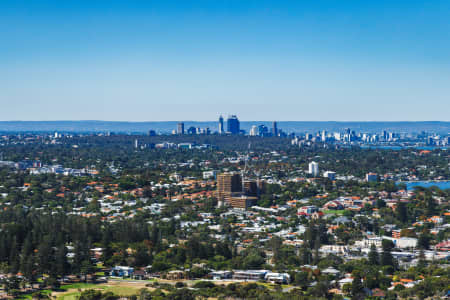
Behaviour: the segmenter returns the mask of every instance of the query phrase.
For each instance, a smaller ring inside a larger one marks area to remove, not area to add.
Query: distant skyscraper
[[[218,175],[217,176],[217,195],[216,195],[219,201],[228,201],[231,196],[233,193],[237,193],[242,191],[242,186],[241,177],[239,173],[223,173]]]
[[[273,123],[272,129],[272,133],[274,136],[278,136],[278,132],[277,123],[275,120]]]
[[[234,135],[239,134],[240,130],[240,123],[236,115],[232,115],[228,117],[227,122],[227,131]]]
[[[138,139],[135,139],[134,147],[137,149],[139,147],[139,143]]]
[[[319,174],[319,165],[318,163],[313,161],[314,162],[309,163],[309,174],[314,175],[312,176],[317,177]]]
[[[322,142],[326,142],[327,138],[327,133],[324,129],[321,134],[321,140]]]
[[[219,120],[219,134],[224,134],[224,121],[222,115],[220,115]]]
[[[196,134],[197,130],[194,126],[192,126],[187,129],[187,134],[192,135]]]
[[[261,136],[267,136],[268,134],[268,128],[264,125],[262,124],[258,126],[258,135]]]
[[[250,133],[249,132],[250,136],[257,136],[258,134],[258,127],[255,125],[254,124],[251,128]]]
[[[177,133],[181,135],[185,134],[184,133],[184,124],[185,123],[181,122],[179,123],[178,124],[177,129]]]

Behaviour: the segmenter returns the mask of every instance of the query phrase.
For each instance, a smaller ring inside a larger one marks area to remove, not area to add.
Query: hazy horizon
[[[184,122],[186,130],[191,126],[203,128],[208,127],[213,132],[218,130],[218,121],[158,121],[136,122],[89,120],[83,121],[81,120],[77,121],[0,121],[0,132],[52,132],[56,131],[65,132],[105,132],[128,133],[148,133],[149,129],[161,133],[170,133],[177,128],[177,122]],[[339,121],[278,121],[278,128],[288,133],[316,132],[324,130],[332,132],[338,132],[350,128],[358,132],[363,132],[378,133],[385,130],[394,132],[413,133],[418,133],[424,131],[448,135],[446,134],[450,133],[450,122],[440,121],[424,121],[414,122],[408,121],[386,122],[382,121],[374,122],[365,121],[361,122],[351,121],[347,122]],[[241,129],[248,131],[254,125],[265,125],[271,129],[273,121],[261,121],[256,120],[248,121],[241,120]]]

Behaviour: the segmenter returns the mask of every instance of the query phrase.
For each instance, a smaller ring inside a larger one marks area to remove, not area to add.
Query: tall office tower
[[[326,142],[327,137],[327,133],[324,129],[321,134],[321,140],[322,142]]]
[[[139,143],[138,139],[135,139],[134,146],[136,149],[139,147]]]
[[[319,174],[319,165],[318,163],[313,161],[314,162],[309,163],[309,174],[310,174],[315,177],[317,177]]]
[[[278,122],[274,121],[272,127],[272,135],[274,136],[278,136],[278,132],[277,123]]]
[[[223,173],[218,175],[217,176],[217,197],[219,201],[224,201],[228,202],[231,197],[233,193],[238,193],[242,191],[242,186],[241,177],[239,173]]]
[[[250,130],[249,135],[252,136],[257,136],[258,134],[258,127],[255,125],[253,125]]]
[[[224,121],[222,115],[220,115],[219,120],[219,134],[224,134]]]
[[[183,135],[185,133],[184,128],[184,124],[185,123],[181,122],[177,124],[177,133],[181,135]]]
[[[197,129],[193,126],[189,127],[187,130],[187,134],[192,135],[196,134]]]
[[[267,136],[268,134],[268,128],[264,125],[262,124],[258,126],[258,135],[261,136]]]
[[[232,115],[228,117],[227,122],[227,131],[234,135],[239,134],[240,130],[240,123],[236,115]]]
[[[393,132],[389,132],[388,139],[388,141],[393,141],[395,137],[395,134]]]

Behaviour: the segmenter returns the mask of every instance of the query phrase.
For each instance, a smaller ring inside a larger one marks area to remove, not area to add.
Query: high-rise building
[[[257,136],[258,134],[258,127],[255,125],[253,125],[250,130],[249,135],[252,136]]]
[[[244,189],[245,195],[251,196],[255,197],[258,196],[258,186],[256,181],[254,180],[246,180],[242,183],[244,184]]]
[[[217,176],[217,197],[219,201],[224,201],[228,202],[231,197],[233,193],[237,193],[242,192],[242,186],[241,177],[239,173],[223,173],[218,175]]]
[[[272,135],[274,136],[278,136],[278,130],[277,123],[275,120],[272,125]]]
[[[321,140],[322,142],[326,142],[327,138],[327,133],[324,129],[321,134]]]
[[[224,134],[224,121],[222,115],[220,115],[219,120],[219,134]]]
[[[227,131],[232,134],[234,135],[239,134],[240,130],[240,123],[236,115],[232,115],[228,117],[227,122]]]
[[[258,135],[261,136],[267,136],[268,134],[268,128],[264,125],[262,124],[258,126]]]
[[[309,163],[309,174],[310,174],[315,177],[317,177],[319,174],[319,165],[318,163],[313,161],[314,162]]]
[[[183,135],[185,133],[184,128],[184,124],[185,123],[182,122],[178,123],[177,128],[177,133],[181,135]]]
[[[192,126],[187,129],[187,134],[192,135],[196,134],[197,130],[196,127]]]

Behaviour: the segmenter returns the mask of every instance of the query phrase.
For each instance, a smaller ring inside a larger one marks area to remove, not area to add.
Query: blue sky
[[[175,120],[215,120],[219,114],[235,113],[244,120],[450,120],[450,1],[210,1],[44,1],[2,0],[0,7],[0,120],[117,120],[140,121]]]

